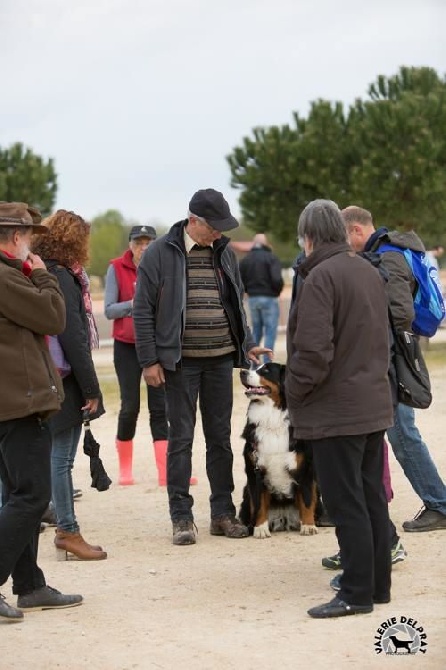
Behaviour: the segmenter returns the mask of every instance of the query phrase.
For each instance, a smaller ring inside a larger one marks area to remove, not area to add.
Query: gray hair
[[[207,223],[206,219],[203,217],[199,216],[195,214],[189,210],[188,213],[188,220],[191,216],[192,217],[196,219],[202,223]]]
[[[15,233],[20,233],[18,234],[23,235],[31,230],[31,226],[23,226],[18,227],[10,226],[0,226],[0,242],[6,243],[8,242],[12,242]]]
[[[298,228],[298,238],[303,238],[307,237],[313,244],[313,248],[317,248],[324,244],[331,243],[338,243],[347,242],[347,234],[346,227],[339,208],[336,203],[330,200],[318,199],[309,203],[304,209],[299,217]]]

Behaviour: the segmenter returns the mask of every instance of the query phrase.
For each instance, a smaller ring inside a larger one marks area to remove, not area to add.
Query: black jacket
[[[56,433],[82,424],[82,407],[87,399],[101,397],[100,388],[93,362],[90,348],[88,324],[82,293],[82,289],[78,279],[69,269],[50,260],[46,261],[47,269],[57,278],[65,299],[66,309],[66,328],[58,337],[66,358],[71,365],[72,371],[63,381],[65,399],[59,412],[50,419],[51,430]],[[101,402],[97,413],[90,415],[90,419],[96,418],[105,412]]]
[[[269,247],[262,245],[252,247],[254,248],[240,261],[240,274],[245,290],[249,297],[254,296],[279,297],[284,285],[281,270],[281,265],[279,259],[274,255]]]
[[[137,354],[141,367],[148,367],[159,362],[164,369],[174,370],[181,357],[185,318],[187,289],[186,252],[184,244],[184,229],[187,219],[173,225],[168,233],[154,241],[145,251],[138,267],[137,284],[133,307]],[[255,344],[247,324],[243,303],[243,288],[235,255],[228,246],[229,238],[223,236],[213,244],[214,265],[223,306],[227,314],[236,350],[235,365],[242,368],[247,365],[246,354]]]

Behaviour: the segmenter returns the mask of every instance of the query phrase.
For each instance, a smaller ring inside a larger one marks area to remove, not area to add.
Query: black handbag
[[[397,380],[397,389],[398,401],[401,403],[417,409],[425,409],[429,407],[432,401],[431,386],[428,370],[421,351],[419,340],[413,333],[405,331],[398,331],[394,329],[392,323],[392,328],[394,339],[394,362]]]

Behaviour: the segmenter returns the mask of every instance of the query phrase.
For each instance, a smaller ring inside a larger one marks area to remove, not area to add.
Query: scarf
[[[22,261],[22,271],[25,276],[28,277],[31,275],[32,271],[32,267],[28,261]],[[11,254],[5,250],[1,249],[2,253],[6,256],[11,259],[17,260],[21,260]]]
[[[84,304],[88,322],[90,347],[92,349],[99,348],[99,336],[97,326],[93,314],[91,297],[89,289],[90,287],[90,280],[84,267],[76,263],[70,269],[79,281],[81,285]]]

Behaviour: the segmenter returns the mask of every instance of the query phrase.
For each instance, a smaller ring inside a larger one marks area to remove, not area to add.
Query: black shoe
[[[52,502],[50,502],[42,517],[41,522],[47,526],[56,527],[57,525],[57,519],[54,507]]]
[[[365,614],[373,611],[373,605],[357,605],[349,604],[341,600],[337,597],[329,602],[312,608],[307,611],[309,615],[314,618],[330,618],[347,616],[357,614]]]
[[[341,573],[333,577],[330,581],[330,586],[333,590],[337,592],[341,589],[340,580],[341,577],[343,573]]]
[[[442,529],[446,529],[446,515],[443,514],[437,511],[426,508],[422,508],[412,520],[404,522],[403,527],[404,531],[409,532],[422,532]]]
[[[338,570],[342,569],[341,560],[341,555],[339,550],[338,553],[332,556],[326,557],[323,558],[321,562],[322,562],[322,566],[328,569],[334,570]]]
[[[81,489],[73,489],[73,499],[75,500],[81,498],[83,494]]]
[[[192,520],[185,519],[181,519],[177,521],[173,521],[173,545],[190,545],[196,543],[196,537],[194,529],[194,524]]]
[[[4,596],[0,593],[0,618],[4,618],[9,622],[19,622],[23,620],[24,616],[22,612],[7,603]]]
[[[73,607],[82,604],[83,599],[81,595],[65,595],[49,586],[44,586],[30,593],[23,595],[19,595],[17,601],[17,606],[20,610],[27,611],[37,611],[49,609],[57,609]]]

